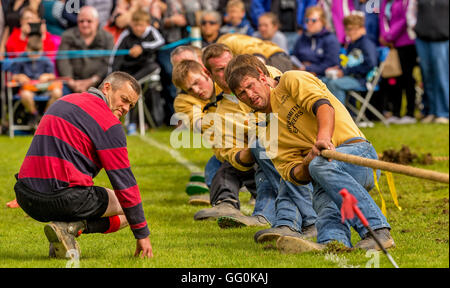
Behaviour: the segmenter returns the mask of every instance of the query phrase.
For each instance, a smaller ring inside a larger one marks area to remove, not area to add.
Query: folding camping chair
[[[2,101],[7,102],[8,112],[7,114],[8,116],[9,134],[10,138],[13,138],[15,134],[15,131],[30,131],[34,128],[28,125],[16,124],[14,120],[16,112],[21,103],[19,94],[14,94],[13,89],[20,86],[10,81],[12,78],[12,74],[10,71],[11,65],[14,60],[12,59],[5,59],[2,64],[1,76],[5,83],[2,88],[6,89],[6,93],[7,101],[4,96],[4,91],[2,91]],[[34,102],[48,102],[50,98],[49,94],[46,92],[34,95]],[[4,113],[4,117],[2,114],[2,120],[5,120],[6,113]]]
[[[385,47],[381,47],[377,49],[378,55],[378,59],[379,65],[374,70],[371,80],[366,82],[366,87],[356,90],[348,91],[347,95],[352,97],[359,101],[361,105],[359,109],[355,106],[349,103],[349,97],[347,97],[347,101],[346,106],[353,112],[357,115],[355,121],[358,124],[362,123],[362,120],[366,122],[370,122],[365,115],[366,110],[369,110],[387,126],[390,125],[389,124],[383,114],[370,104],[370,101],[375,91],[379,90],[378,85],[382,72],[384,68],[384,64],[387,56],[389,52],[389,48]]]

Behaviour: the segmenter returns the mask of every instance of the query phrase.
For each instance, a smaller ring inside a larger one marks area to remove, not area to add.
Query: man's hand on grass
[[[136,250],[134,255],[135,257],[139,256],[142,258],[152,258],[153,256],[152,248],[151,243],[149,237],[145,237],[147,238],[139,239],[137,241],[136,246]]]

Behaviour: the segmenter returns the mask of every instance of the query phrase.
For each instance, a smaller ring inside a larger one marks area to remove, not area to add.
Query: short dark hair
[[[99,86],[99,90],[103,90],[102,89],[105,83],[110,83],[111,85],[112,90],[115,91],[120,88],[123,84],[128,82],[136,93],[138,95],[142,94],[141,93],[141,87],[137,80],[132,76],[129,74],[125,72],[120,71],[116,71],[108,75],[102,82]]]
[[[257,79],[259,79],[260,74],[256,67],[247,65],[243,66],[240,65],[234,69],[232,68],[234,67],[227,68],[229,67],[228,65],[225,72],[226,76],[226,81],[229,88],[237,97],[235,90],[239,87],[242,80],[246,77],[251,77]]]

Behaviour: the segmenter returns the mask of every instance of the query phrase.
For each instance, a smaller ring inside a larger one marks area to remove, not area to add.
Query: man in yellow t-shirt
[[[224,161],[222,149],[216,143],[215,137],[218,137],[215,131],[211,131],[211,127],[214,129],[216,117],[207,117],[210,115],[209,111],[216,108],[211,106],[207,113],[201,115],[201,121],[192,120],[197,127],[203,133],[214,132],[210,135],[201,137],[204,139],[210,136],[211,144],[215,155],[208,162],[205,168],[205,179],[210,189],[210,203],[213,207],[200,210],[194,216],[194,220],[216,219],[221,216],[226,215],[244,215],[240,212],[239,193],[239,189],[242,185],[238,187],[232,184],[236,182],[242,182],[241,176],[236,173],[228,173],[225,178],[232,179],[232,182],[222,183],[224,175],[218,176],[218,170],[222,166]],[[174,67],[173,76],[173,81],[176,87],[187,92],[186,94],[201,100],[211,98],[215,91],[213,82],[203,65],[196,61],[190,60],[183,60]],[[249,182],[246,186],[249,191],[256,190],[254,180],[253,183]],[[223,195],[222,199],[217,199],[216,195]],[[213,123],[208,121],[212,119]]]
[[[280,184],[280,177],[269,158],[259,156],[267,151],[258,142],[252,143],[248,138],[250,130],[254,129],[248,119],[244,128],[243,145],[239,146],[239,134],[232,131],[225,130],[225,139],[233,138],[232,146],[224,150],[224,158],[228,164],[219,169],[218,174],[223,170],[230,169],[237,169],[243,171],[247,171],[252,168],[255,162],[257,166],[255,177],[257,178],[257,196],[253,216],[232,216],[219,218],[219,225],[222,227],[247,225],[258,226],[267,221],[272,225],[272,229],[266,229],[255,234],[255,241],[260,242],[270,239],[266,237],[275,237],[283,235],[315,237],[315,226],[316,214],[312,208],[310,196],[313,187]],[[229,62],[232,62],[232,52],[226,45],[218,43],[209,45],[203,52],[203,62],[217,85],[223,90],[223,100],[218,105],[216,113],[223,115],[226,122],[231,122],[235,119],[226,118],[227,113],[240,114],[249,116],[253,114],[250,107],[241,102],[231,92],[225,80],[225,69]],[[267,67],[259,60],[252,62],[246,59],[255,57],[250,55],[242,55],[240,65],[253,65],[269,78],[282,75],[279,70],[272,67]],[[244,164],[247,160],[240,157],[241,152],[250,147],[256,161]],[[289,194],[295,194],[292,198]],[[277,208],[274,202],[278,203]]]
[[[352,248],[350,226],[358,232],[362,240],[357,243],[356,247],[366,249],[379,249],[375,241],[362,224],[356,219],[342,223],[340,209],[342,200],[338,192],[344,188],[357,198],[359,207],[367,219],[385,248],[394,247],[394,242],[390,234],[390,227],[385,217],[368,192],[374,185],[373,169],[353,165],[338,161],[331,161],[320,156],[320,151],[324,149],[336,150],[345,153],[375,159],[377,155],[375,150],[355,124],[347,110],[339,100],[333,96],[320,80],[308,72],[290,71],[283,74],[275,89],[269,86],[267,77],[252,67],[239,67],[235,69],[230,64],[226,72],[229,87],[239,99],[257,111],[264,113],[276,113],[278,122],[278,152],[274,159],[275,166],[283,178],[297,184],[306,184],[311,182],[314,188],[313,195],[313,206],[318,215],[316,225],[318,232],[317,243],[295,237],[281,237],[276,244],[279,248],[286,251],[299,252],[324,249],[326,243],[336,240]]]

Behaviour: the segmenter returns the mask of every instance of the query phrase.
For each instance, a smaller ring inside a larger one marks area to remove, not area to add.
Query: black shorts
[[[38,221],[43,222],[55,221],[68,222],[100,218],[105,212],[108,206],[109,197],[105,188],[96,186],[86,187],[80,187],[82,186],[67,188],[51,195],[47,195],[34,191],[19,181],[14,186],[18,204],[29,216]]]

